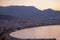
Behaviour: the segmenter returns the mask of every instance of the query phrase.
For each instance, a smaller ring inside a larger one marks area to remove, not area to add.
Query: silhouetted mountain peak
[[[56,11],[50,8],[46,9],[42,11]]]
[[[53,13],[57,11],[52,9],[48,8],[50,9],[46,9],[42,11],[45,13]]]
[[[48,10],[54,10],[50,8],[47,8],[49,9],[45,9]]]

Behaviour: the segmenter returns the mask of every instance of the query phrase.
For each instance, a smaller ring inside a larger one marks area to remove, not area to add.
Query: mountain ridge
[[[10,6],[0,6],[0,8],[1,8],[5,7],[3,8],[10,7],[30,7],[35,8],[37,7],[31,6],[26,6],[22,5],[24,6],[18,6],[12,5]],[[42,10],[38,9],[41,11],[48,10],[60,11],[60,10],[56,10],[49,8]]]
[[[42,20],[49,19],[49,18],[54,16],[54,20],[56,18],[59,18],[60,16],[60,11],[55,10],[51,9],[47,9],[43,10],[43,11],[36,8],[32,6],[10,6],[4,7],[0,6],[0,14],[6,15],[10,15],[15,16],[20,18],[31,19],[38,20]]]

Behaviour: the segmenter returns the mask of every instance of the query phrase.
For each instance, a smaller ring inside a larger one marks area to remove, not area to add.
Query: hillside
[[[15,38],[11,38],[9,35],[9,33],[19,30],[26,28],[36,27],[41,26],[54,25],[60,25],[60,20],[58,20],[52,19],[47,21],[35,20],[22,19],[15,17],[7,15],[0,15],[0,37],[2,37],[2,40],[4,39],[5,40],[9,40],[14,39],[15,40]]]
[[[9,36],[9,32],[10,33],[14,31],[20,30],[25,28],[29,28],[41,26],[54,25],[60,25],[60,11],[55,10],[51,9],[47,9],[42,11],[32,6],[10,6],[4,7],[0,6],[0,36],[2,40],[12,40],[10,39],[15,40],[20,40],[18,39],[12,38]]]

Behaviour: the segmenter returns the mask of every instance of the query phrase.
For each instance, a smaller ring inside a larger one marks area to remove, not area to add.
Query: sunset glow
[[[50,8],[56,10],[60,10],[60,0],[17,0],[19,1],[15,0],[0,0],[0,6],[7,6],[14,5],[23,6],[21,5],[28,6],[35,6],[36,8],[41,9],[41,10]]]

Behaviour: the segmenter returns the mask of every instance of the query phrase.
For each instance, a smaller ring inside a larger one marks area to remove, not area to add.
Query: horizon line
[[[37,9],[42,11],[50,9],[50,10],[59,11],[60,11],[60,10],[56,10],[51,8],[41,9],[38,8],[34,6],[30,6],[22,5],[21,6],[17,5],[8,5],[10,6],[0,6],[1,7],[10,7],[11,6],[11,7],[15,6],[19,7],[17,6],[22,7],[20,6],[27,7],[33,7]]]

